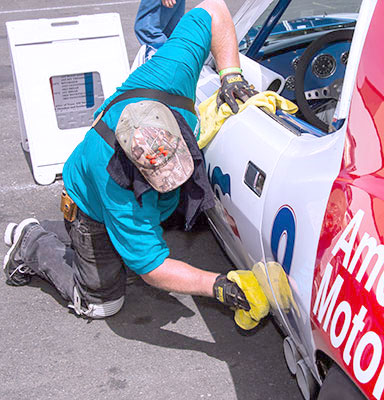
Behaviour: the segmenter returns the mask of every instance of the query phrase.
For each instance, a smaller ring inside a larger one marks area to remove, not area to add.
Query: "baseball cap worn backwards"
[[[135,165],[150,185],[156,190],[161,193],[172,191],[187,181],[192,174],[194,169],[193,159],[185,142],[175,117],[167,106],[157,101],[146,100],[128,104],[124,109],[117,124],[116,133],[116,138],[126,155]]]

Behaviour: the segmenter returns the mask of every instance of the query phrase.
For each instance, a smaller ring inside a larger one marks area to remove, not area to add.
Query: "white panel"
[[[13,21],[6,24],[10,48],[23,148],[30,152],[33,172],[36,181],[41,184],[48,184],[53,182],[57,174],[61,174],[63,165],[75,147],[83,138],[90,125],[86,125],[80,116],[76,119],[74,111],[71,128],[60,129],[57,120],[50,78],[55,77],[53,81],[57,84],[59,76],[65,76],[69,79],[77,79],[77,93],[69,93],[74,99],[86,90],[80,87],[82,74],[93,73],[93,88],[89,91],[94,98],[94,104],[88,115],[92,115],[94,110],[122,84],[129,74],[129,64],[119,14],[111,13],[68,18]],[[75,111],[84,112],[84,106],[79,105]],[[68,108],[74,106],[73,99],[67,104]],[[76,83],[71,88],[76,91]],[[89,102],[87,106],[91,107],[93,103]],[[66,105],[59,101],[61,107]]]
[[[216,167],[220,167],[223,174],[230,174],[231,188],[231,195],[226,195],[220,198],[225,208],[236,223],[242,240],[232,244],[237,247],[237,252],[242,252],[241,246],[250,251],[248,265],[243,265],[238,267],[252,268],[254,263],[264,259],[260,234],[266,198],[274,171],[281,156],[289,145],[294,135],[285,129],[261,110],[254,106],[250,106],[239,114],[231,117],[225,122],[215,138],[204,150],[206,163],[210,168],[210,173]],[[243,182],[249,161],[251,161],[266,174],[266,179],[262,193],[260,197]]]
[[[285,78],[279,74],[265,67],[261,64],[240,53],[240,59],[241,67],[243,71],[243,75],[249,83],[254,85],[255,89],[261,92],[267,90],[274,81],[275,87],[278,82],[278,88],[275,92],[279,93],[283,90],[285,83]]]
[[[263,245],[267,261],[274,259],[271,250],[271,235],[273,223],[279,209],[283,206],[287,205],[293,210],[296,222],[296,231],[292,262],[289,277],[289,283],[299,310],[298,314],[292,309],[289,315],[282,313],[288,327],[303,356],[306,354],[306,349],[313,349],[312,336],[312,330],[309,318],[315,261],[322,224],[332,185],[339,172],[344,145],[346,124],[338,132],[322,137],[310,135],[295,136],[279,161],[272,177],[267,195],[263,217],[262,230]],[[313,354],[307,354],[311,359],[310,365],[314,365]]]

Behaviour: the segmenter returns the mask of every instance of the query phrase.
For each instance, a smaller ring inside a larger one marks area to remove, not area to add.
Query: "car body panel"
[[[384,30],[381,16],[384,15],[384,4],[378,1],[367,35],[354,84],[344,151],[340,173],[333,185],[324,220],[316,260],[315,276],[312,297],[312,307],[311,318],[313,322],[315,346],[333,357],[363,391],[371,398],[379,399],[383,397],[384,387],[384,356],[383,351],[384,321],[383,316],[384,296],[384,179],[383,141],[384,137],[384,77],[382,71],[384,56],[378,53],[377,38],[382,37]]]
[[[300,354],[320,384],[323,379],[317,363],[320,351],[339,364],[342,368],[369,398],[383,398],[384,378],[382,341],[383,333],[384,276],[381,266],[384,262],[383,225],[381,220],[384,209],[383,161],[384,103],[383,54],[377,55],[377,37],[382,37],[383,29],[380,25],[380,15],[384,15],[384,6],[375,1],[363,0],[349,55],[355,62],[349,62],[345,72],[343,88],[334,116],[334,131],[330,134],[321,133],[311,125],[293,116],[279,114],[277,118],[253,106],[225,121],[215,137],[204,150],[208,174],[217,199],[216,207],[207,213],[214,231],[237,267],[257,270],[258,278],[265,283],[274,315],[284,330],[293,340]],[[268,63],[258,62],[240,56],[246,79],[263,91],[273,79]],[[219,78],[210,65],[203,71],[197,93],[198,102],[208,98],[219,86]],[[281,287],[267,266],[273,262],[280,266],[286,276],[292,298],[289,310],[281,301]],[[272,71],[285,81],[288,69]],[[263,75],[263,79],[255,78],[256,73]],[[379,57],[380,63],[371,62]],[[350,239],[351,231],[357,236]],[[261,175],[262,185],[258,184]]]
[[[234,232],[231,226],[235,225],[238,233],[224,239],[227,244],[231,243],[236,248],[231,252],[243,255],[242,264],[235,264],[251,269],[256,262],[262,260],[266,263],[272,260],[280,262],[289,277],[296,302],[299,307],[299,315],[295,315],[295,309],[288,313],[281,312],[276,302],[275,309],[279,310],[278,316],[299,345],[303,354],[312,358],[314,354],[307,354],[306,348],[313,348],[310,320],[304,316],[309,316],[314,264],[322,220],[332,184],[340,167],[340,161],[343,148],[343,132],[330,136],[320,138],[309,134],[298,136],[288,131],[272,119],[266,119],[262,111],[253,107],[228,121],[205,151],[205,156],[210,178],[217,195],[226,212],[219,213],[223,216],[222,226],[227,222],[227,231]],[[262,195],[258,197],[243,181],[249,161],[266,174]],[[215,168],[220,170],[221,174],[229,176],[231,189],[228,194],[217,188],[217,179],[213,179],[212,172]],[[226,154],[228,141],[232,141],[231,150],[236,160],[236,170],[234,170],[231,160]],[[258,127],[250,139],[247,134],[248,125]],[[286,215],[292,214],[292,219],[288,220],[280,215],[284,209],[289,209]],[[292,258],[286,258],[287,251],[292,253]],[[301,343],[307,344],[304,348]]]

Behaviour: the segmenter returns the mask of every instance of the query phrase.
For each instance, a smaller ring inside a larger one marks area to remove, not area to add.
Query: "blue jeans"
[[[22,259],[37,275],[51,283],[65,300],[74,302],[74,287],[76,287],[85,308],[90,304],[100,304],[121,298],[125,294],[126,278],[126,268],[110,240],[104,225],[92,219],[79,210],[74,222],[62,221],[42,221],[40,225],[33,226],[26,234],[20,248],[20,254]]]
[[[185,10],[185,0],[177,0],[176,5],[172,8],[168,8],[162,5],[161,0],[142,0],[140,3],[134,26],[135,33],[138,40],[141,44],[151,46],[157,49],[166,41],[181,18],[184,14]]]

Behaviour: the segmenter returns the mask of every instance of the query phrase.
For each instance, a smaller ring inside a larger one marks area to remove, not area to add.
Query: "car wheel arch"
[[[322,382],[320,386],[317,399],[320,400],[340,400],[344,399],[353,400],[364,400],[366,398],[354,382],[331,357],[321,350],[316,350],[316,367]],[[341,392],[341,387],[343,391]]]

